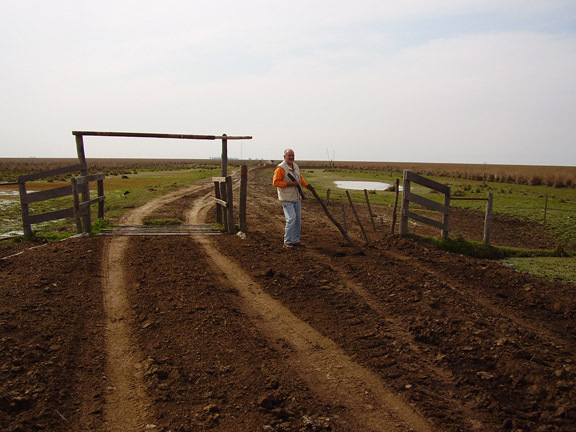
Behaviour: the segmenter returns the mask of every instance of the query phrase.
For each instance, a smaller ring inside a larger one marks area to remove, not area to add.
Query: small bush
[[[529,183],[532,186],[538,186],[542,185],[542,178],[539,176],[532,176]]]

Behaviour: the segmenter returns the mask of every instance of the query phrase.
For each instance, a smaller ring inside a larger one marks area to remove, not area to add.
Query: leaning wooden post
[[[346,232],[348,231],[347,224],[346,209],[346,205],[343,203],[342,202],[341,208],[342,208],[343,226],[343,227]]]
[[[227,215],[228,227],[227,231],[230,235],[235,233],[234,219],[233,202],[233,196],[232,177],[227,175],[225,185],[226,189]]]
[[[320,204],[324,211],[327,216],[338,229],[346,240],[350,246],[354,246],[354,244],[340,223],[333,217],[328,208],[324,202],[319,196],[315,190],[313,186],[309,185],[308,189],[310,190],[315,198]]]
[[[370,242],[370,241],[365,230],[357,212],[354,205],[348,190],[346,192],[348,199],[358,223],[359,223],[360,227],[365,239],[367,244],[371,243]]]
[[[368,193],[369,192],[365,189],[364,188],[364,193],[367,205],[368,210],[372,224],[374,232],[376,232],[376,225],[374,219],[375,217],[372,212],[369,198]]]
[[[247,227],[247,208],[247,190],[248,170],[246,165],[241,165],[241,175],[239,209],[239,225],[240,231],[245,232]]]
[[[80,166],[80,171],[82,176],[88,176],[88,170],[84,147],[83,136],[79,134],[75,136],[78,159]],[[84,232],[90,233],[92,228],[91,223],[91,212],[89,211],[82,215],[82,223]],[[89,183],[87,182],[79,185],[79,190],[82,195],[82,202],[90,202],[90,196]]]
[[[408,177],[409,170],[404,170],[403,177],[403,190],[401,208],[400,235],[408,235],[408,219],[409,205],[410,183],[411,183]]]
[[[227,165],[228,161],[227,144],[227,139],[222,137],[222,145],[221,166],[221,176],[226,178],[227,174]],[[222,134],[223,137],[227,137],[227,135],[226,134]]]
[[[493,196],[492,192],[489,192],[486,207],[485,221],[483,241],[486,244],[490,244],[490,243],[492,216]]]

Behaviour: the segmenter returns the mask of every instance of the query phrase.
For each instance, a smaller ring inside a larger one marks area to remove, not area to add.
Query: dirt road
[[[575,355],[576,287],[548,282],[518,273],[494,263],[436,251],[411,240],[370,232],[372,243],[360,253],[346,244],[315,202],[307,199],[303,209],[305,249],[282,250],[283,216],[266,172],[258,170],[250,172],[247,237],[211,236],[100,237],[76,239],[35,248],[0,261],[1,288],[0,319],[0,429],[11,431],[46,430],[171,431],[569,431],[576,430]],[[122,223],[137,224],[144,218],[177,217],[191,224],[214,220],[209,184],[197,184],[132,211]],[[539,240],[538,229],[518,221],[495,220],[494,238],[518,246]],[[473,232],[476,215],[457,215],[452,219],[462,232]],[[14,249],[3,245],[2,256],[12,255]],[[388,219],[387,208],[374,210]],[[521,228],[523,234],[515,237],[512,228]],[[352,228],[352,235],[359,240],[362,234]]]

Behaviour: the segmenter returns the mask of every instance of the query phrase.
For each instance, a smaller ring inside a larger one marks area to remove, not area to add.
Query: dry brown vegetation
[[[346,169],[381,170],[393,172],[399,172],[408,169],[425,176],[433,176],[451,178],[458,178],[489,182],[512,183],[535,186],[542,185],[559,188],[564,187],[576,187],[576,166],[509,165],[481,164],[456,164],[434,163],[390,162],[333,162],[332,167]],[[330,166],[329,162],[319,162],[309,161],[300,165],[323,167]]]
[[[349,161],[334,162],[322,161],[301,161],[299,165],[309,168],[331,167],[343,169],[356,169],[398,172],[409,169],[423,175],[451,178],[458,178],[491,182],[512,183],[535,186],[542,185],[558,188],[576,186],[576,166],[510,165],[480,164],[455,164],[433,163]],[[215,166],[220,164],[220,160],[194,159],[130,159],[88,158],[89,169],[94,172],[103,172],[108,175],[130,174],[137,170],[171,170],[184,169],[192,167]],[[0,181],[6,182],[15,181],[19,175],[42,171],[77,164],[77,158],[0,158]],[[241,162],[247,164],[252,164],[260,162],[255,160]],[[241,161],[229,161],[233,164]]]
[[[102,172],[108,175],[132,174],[139,170],[157,171],[187,169],[192,167],[198,168],[219,166],[220,161],[216,160],[190,159],[124,159],[102,158],[88,158],[89,171],[94,172]],[[17,176],[38,172],[50,170],[62,167],[77,165],[79,161],[75,158],[0,158],[0,181],[5,182],[12,182],[17,181]],[[63,180],[72,176],[72,174],[62,176],[58,176],[53,179],[57,180]]]

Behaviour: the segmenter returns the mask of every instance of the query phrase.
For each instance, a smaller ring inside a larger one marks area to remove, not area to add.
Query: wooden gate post
[[[390,232],[393,235],[395,231],[395,227],[397,220],[397,209],[399,194],[399,180],[398,177],[395,181],[395,200],[393,210],[392,220]]]
[[[221,225],[224,225],[223,220],[224,220],[222,206],[218,204],[216,206],[216,222]],[[222,200],[222,197],[220,188],[220,184],[218,181],[214,181],[215,196],[216,200]]]
[[[31,225],[29,217],[29,207],[27,198],[27,194],[26,185],[25,181],[20,181],[19,179],[18,183],[20,196],[22,219],[24,235],[27,237],[32,237],[32,232]]]
[[[227,165],[228,161],[227,146],[227,138],[223,138],[228,136],[226,134],[222,134],[222,144],[221,165],[221,176],[226,178],[227,174]]]
[[[75,140],[76,142],[78,159],[80,166],[80,171],[82,176],[88,176],[88,171],[83,140],[83,135],[75,135]],[[88,183],[84,183],[79,185],[79,189],[82,195],[82,201],[86,202],[90,201],[90,192]],[[89,210],[86,214],[82,215],[82,223],[84,232],[91,232],[91,215]]]
[[[411,183],[408,177],[409,170],[404,170],[403,175],[403,191],[401,207],[401,217],[399,235],[408,235],[408,223],[409,201],[408,197],[410,193],[410,187]]]
[[[245,232],[247,227],[247,213],[247,190],[248,170],[246,165],[242,165],[241,168],[240,198],[239,205],[239,225],[240,231]]]
[[[220,193],[221,199],[227,204],[223,206],[222,207],[222,211],[223,225],[224,231],[229,232],[229,228],[228,223],[229,220],[228,215],[229,211],[228,204],[228,200],[226,184],[225,182],[221,182],[219,183]]]
[[[235,234],[234,217],[233,205],[234,207],[233,198],[232,176],[227,176],[225,185],[226,189],[227,215],[227,219],[228,223],[227,232],[230,234]]]
[[[449,227],[449,211],[442,213],[442,223],[444,227],[441,231],[441,236],[444,238],[448,238],[449,234],[449,229],[446,227]],[[448,209],[450,208],[450,193],[448,193],[444,195],[444,204],[447,210]]]

